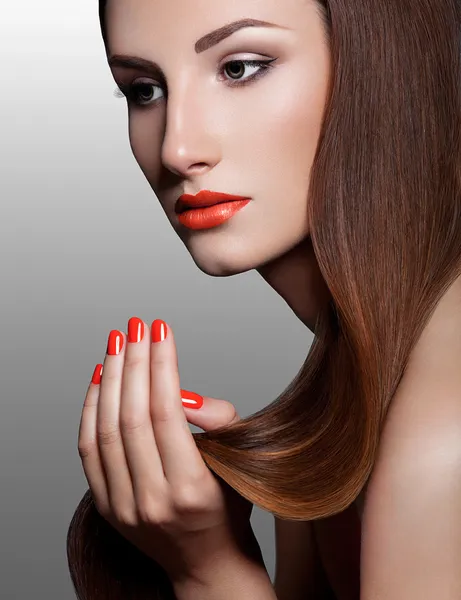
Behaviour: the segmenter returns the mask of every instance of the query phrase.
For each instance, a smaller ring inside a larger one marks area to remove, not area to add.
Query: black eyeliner
[[[254,74],[241,80],[229,78],[220,79],[229,87],[242,87],[250,84],[254,81],[265,75],[269,69],[273,68],[272,64],[278,57],[269,59],[257,59],[251,60],[237,59],[229,60],[220,68],[219,73],[223,72],[226,66],[233,62],[237,63],[241,63],[247,66],[257,66],[261,68]],[[147,99],[146,104],[140,103],[136,95],[136,89],[142,86],[152,86],[164,88],[160,83],[141,82],[132,84],[119,84],[114,92],[114,96],[119,97],[125,97],[135,105],[141,108],[146,108],[152,106]],[[232,84],[228,82],[233,81]]]

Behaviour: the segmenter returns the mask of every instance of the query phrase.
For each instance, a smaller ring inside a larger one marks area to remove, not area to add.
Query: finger
[[[207,468],[195,443],[192,433],[189,428],[182,403],[175,343],[172,331],[167,324],[160,320],[156,320],[152,323],[151,332],[152,341],[151,348],[151,393],[150,404],[154,433],[163,468],[167,480],[171,485],[179,484],[199,478]]]
[[[78,450],[82,463],[83,469],[91,491],[93,499],[98,510],[105,514],[109,509],[109,502],[108,493],[103,466],[102,467],[96,436],[96,425],[97,409],[100,389],[99,384],[103,366],[102,364],[98,364],[95,369],[92,380],[88,388],[83,407],[79,429],[78,442]]]
[[[125,360],[122,379],[120,417],[120,428],[135,496],[140,504],[147,500],[146,495],[153,492],[158,494],[165,483],[165,477],[162,464],[155,440],[150,411],[150,336],[149,327],[141,320],[134,317],[128,322],[128,333]]]
[[[185,414],[188,422],[203,429],[205,431],[211,431],[236,422],[241,420],[235,408],[230,402],[220,399],[203,396],[203,403],[199,410],[188,408],[184,403]]]
[[[134,499],[131,479],[125,455],[120,429],[119,419],[122,375],[125,356],[126,343],[124,334],[117,330],[112,330],[109,335],[101,382],[97,416],[97,437],[101,460],[105,472],[109,495],[109,500],[114,511],[127,514],[134,505]]]

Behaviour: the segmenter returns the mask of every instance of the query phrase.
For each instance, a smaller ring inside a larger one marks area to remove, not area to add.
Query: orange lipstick
[[[202,190],[197,195],[185,194],[181,195],[175,205],[175,211],[178,216],[178,221],[184,226],[192,230],[209,229],[217,226],[228,220],[249,203],[251,198],[247,197],[227,194],[219,192],[214,192],[207,190]]]

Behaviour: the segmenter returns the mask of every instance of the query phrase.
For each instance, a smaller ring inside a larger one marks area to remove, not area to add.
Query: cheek
[[[239,126],[243,140],[241,147],[247,161],[251,152],[258,164],[268,172],[279,173],[284,184],[304,185],[308,178],[318,142],[326,100],[328,76],[328,72],[320,63],[317,67],[303,56],[303,60],[287,69],[280,67],[280,76],[268,78],[255,93],[260,97],[248,103],[259,108],[255,111],[242,110],[243,120]]]
[[[150,182],[156,182],[160,174],[160,164],[163,133],[154,116],[146,111],[146,114],[129,114],[129,138],[130,146],[134,156],[142,171]]]
[[[324,81],[309,70],[305,70],[296,77],[296,83],[292,89],[296,89],[296,93],[284,94],[279,116],[275,123],[280,122],[281,130],[285,132],[285,140],[297,146],[298,152],[304,152],[308,155],[312,154],[312,149],[316,147],[318,140],[326,98],[326,90]]]
[[[324,103],[324,99],[319,97],[312,88],[300,91],[295,95],[291,92],[268,101],[259,110],[260,125],[257,136],[254,130],[247,140],[246,147],[256,155],[256,163],[264,173],[271,174],[271,187],[279,197],[285,197],[287,203],[298,198],[305,198],[308,188],[311,169],[317,147],[321,126]]]

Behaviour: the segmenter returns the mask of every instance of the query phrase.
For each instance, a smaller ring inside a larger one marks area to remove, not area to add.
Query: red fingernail
[[[159,319],[153,321],[151,329],[152,329],[152,342],[159,342],[165,340],[167,333],[167,326],[165,322]]]
[[[107,347],[107,354],[112,355],[118,355],[121,351],[123,347],[123,336],[121,332],[117,330],[112,330],[109,335]]]
[[[187,390],[181,389],[181,396],[183,405],[188,408],[198,409],[202,407],[203,403],[203,397],[196,393]]]
[[[144,334],[144,324],[142,320],[136,317],[131,317],[128,322],[128,342],[133,343],[137,343],[143,340]]]
[[[92,383],[97,385],[100,384],[103,369],[103,365],[102,364],[98,364],[95,368],[92,378]]]

